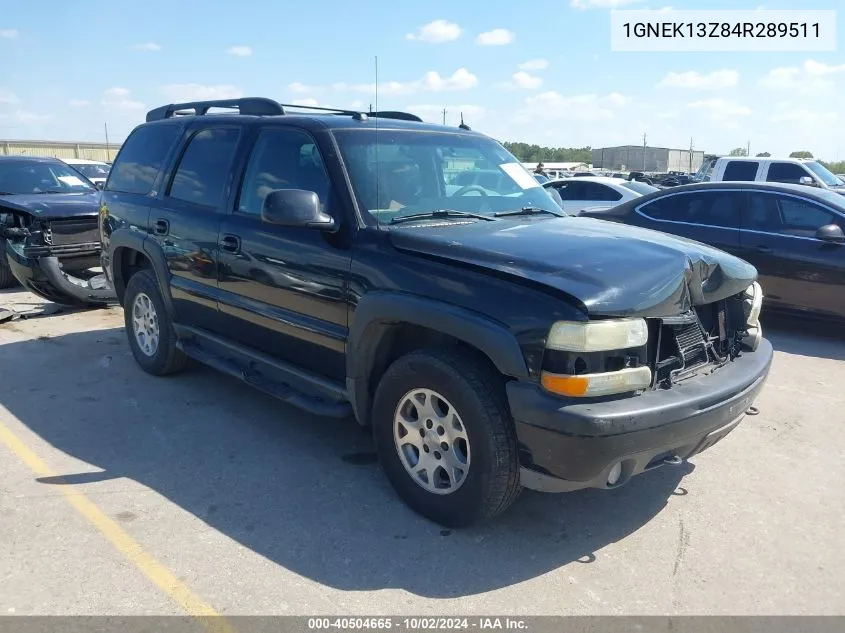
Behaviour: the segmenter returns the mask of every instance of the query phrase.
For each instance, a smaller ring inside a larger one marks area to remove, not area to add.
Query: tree
[[[812,159],[814,155],[810,152],[805,150],[795,151],[789,154],[789,158],[808,159]]]
[[[742,157],[747,156],[747,152],[745,148],[744,148],[739,147],[734,149],[729,152],[729,156],[736,157]]]
[[[574,148],[558,148],[542,147],[535,144],[529,144],[521,142],[503,142],[504,147],[522,162],[577,162],[592,163],[592,147]]]
[[[772,155],[768,152],[763,152],[756,154],[756,157],[769,157]]]

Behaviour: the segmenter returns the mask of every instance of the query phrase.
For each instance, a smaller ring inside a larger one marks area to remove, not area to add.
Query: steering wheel
[[[458,196],[462,196],[467,193],[471,191],[477,191],[481,193],[483,197],[488,197],[486,190],[482,187],[478,185],[467,185],[455,191],[452,195],[452,197]]]

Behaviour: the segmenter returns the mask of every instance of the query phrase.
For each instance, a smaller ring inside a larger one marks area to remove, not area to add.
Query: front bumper
[[[772,344],[764,338],[755,352],[747,352],[714,372],[664,390],[650,391],[643,394],[589,402],[557,397],[547,393],[538,385],[532,383],[510,382],[507,391],[520,445],[521,483],[527,488],[550,492],[560,492],[588,488],[614,488],[623,485],[633,476],[668,463],[677,463],[707,449],[735,429],[763,387],[768,376],[773,356]],[[613,486],[607,483],[612,467],[621,462],[621,476]]]
[[[97,266],[99,262],[99,244],[76,245],[65,247],[57,253],[56,246],[52,249],[35,250],[18,242],[6,240],[6,258],[13,275],[29,291],[45,299],[63,305],[80,306],[103,305],[115,301],[115,294],[104,282],[102,276],[86,279],[70,274],[66,271],[83,270]]]

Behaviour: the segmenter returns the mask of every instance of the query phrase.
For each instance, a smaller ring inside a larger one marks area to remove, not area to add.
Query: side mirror
[[[327,214],[321,211],[319,197],[315,192],[297,189],[281,189],[270,192],[265,198],[261,216],[263,222],[279,226],[308,228],[331,232],[337,228],[335,220]]]
[[[799,180],[799,184],[803,185],[812,186],[816,186],[816,182],[814,178],[809,176],[802,176]]]
[[[105,184],[105,182],[96,182],[98,183],[94,183],[96,188],[99,190],[104,190]]]
[[[845,243],[845,234],[841,228],[835,224],[829,224],[818,229],[816,233],[816,239],[834,243]]]

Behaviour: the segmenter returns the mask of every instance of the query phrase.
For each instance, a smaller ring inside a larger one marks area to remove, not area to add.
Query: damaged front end
[[[20,284],[27,290],[54,303],[79,307],[104,305],[115,301],[115,293],[106,285],[104,275],[95,273],[91,269],[100,265],[99,258],[101,249],[96,215],[51,218],[41,217],[26,210],[0,207],[0,242],[4,242],[6,264]]]

